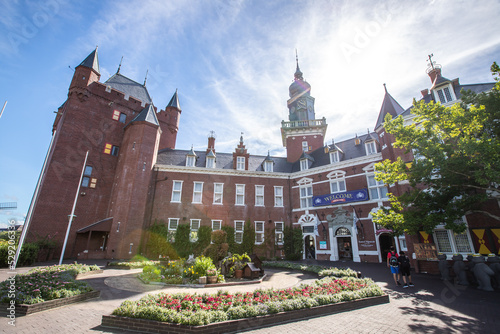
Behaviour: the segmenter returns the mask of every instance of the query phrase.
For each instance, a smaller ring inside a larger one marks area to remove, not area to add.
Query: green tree
[[[412,152],[415,159],[410,163],[399,158],[395,161],[386,160],[375,165],[376,179],[387,184],[391,184],[407,180],[410,187],[408,191],[398,196],[389,194],[390,208],[383,208],[374,214],[374,221],[392,229],[397,233],[405,232],[414,233],[422,229],[429,233],[439,224],[444,223],[446,228],[459,233],[467,227],[462,223],[461,216],[472,213],[481,213],[497,220],[500,218],[483,209],[485,202],[492,199],[500,199],[500,85],[498,77],[494,77],[497,82],[491,92],[478,94],[462,91],[462,102],[446,108],[439,103],[414,102],[412,112],[415,117],[411,125],[405,125],[402,116],[392,119],[389,114],[385,120],[385,131],[395,136],[394,147],[404,148],[407,152]],[[491,68],[494,75],[499,75],[499,67],[495,62]]]
[[[288,260],[298,260],[302,258],[303,248],[303,236],[302,229],[299,227],[294,228],[292,227],[285,226],[284,231],[284,244],[283,246],[285,254],[285,258]]]

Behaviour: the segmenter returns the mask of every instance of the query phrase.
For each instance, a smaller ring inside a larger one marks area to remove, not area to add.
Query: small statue
[[[475,263],[473,271],[476,278],[478,282],[478,289],[486,291],[494,291],[491,285],[491,277],[494,276],[494,271],[486,264],[483,256],[475,256],[472,261]]]
[[[488,257],[487,262],[494,273],[494,279],[496,289],[500,288],[500,258],[494,255],[495,254],[490,254]]]
[[[473,261],[473,256],[472,254],[468,254],[467,257],[466,270],[467,278],[471,285],[477,286],[478,284],[473,271],[475,264]]]
[[[460,254],[456,254],[451,258],[454,262],[453,266],[453,270],[456,276],[456,280],[457,284],[466,286],[470,285],[467,279],[466,271],[466,266],[464,262],[463,261],[463,256]]]
[[[441,279],[444,280],[450,280],[449,269],[448,263],[447,262],[447,258],[446,254],[443,254],[441,253],[437,256],[439,261],[438,265],[441,275]]]

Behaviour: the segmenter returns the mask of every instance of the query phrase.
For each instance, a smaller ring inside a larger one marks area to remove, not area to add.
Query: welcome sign
[[[317,196],[313,196],[313,206],[322,206],[331,205],[361,201],[365,201],[369,199],[367,189],[360,189],[356,190],[325,195]]]

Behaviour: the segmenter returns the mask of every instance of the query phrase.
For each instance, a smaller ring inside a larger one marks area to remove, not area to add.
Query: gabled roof
[[[440,75],[440,72],[436,77],[431,88],[431,90],[442,84],[451,82],[453,80],[451,80]]]
[[[176,91],[172,97],[170,101],[167,105],[166,107],[173,107],[181,111],[180,105],[179,103],[177,89]]]
[[[153,104],[149,104],[133,119],[132,120],[129,124],[140,121],[145,121],[155,125],[159,125],[159,124]]]
[[[97,46],[96,49],[89,54],[78,66],[82,66],[90,68],[97,72],[99,74],[100,74],[99,63],[98,59]]]
[[[404,112],[404,110],[401,106],[386,90],[384,98],[379,114],[376,124],[374,128],[375,129],[382,125],[387,114],[390,114],[393,118]]]
[[[125,94],[141,101],[147,104],[152,103],[152,100],[145,86],[130,79],[124,76],[119,73],[116,73],[105,82],[105,86],[106,85]]]

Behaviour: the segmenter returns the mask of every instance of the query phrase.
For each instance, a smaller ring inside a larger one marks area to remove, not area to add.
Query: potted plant
[[[207,278],[207,282],[208,284],[212,284],[217,283],[217,270],[214,268],[208,268],[206,272]]]

